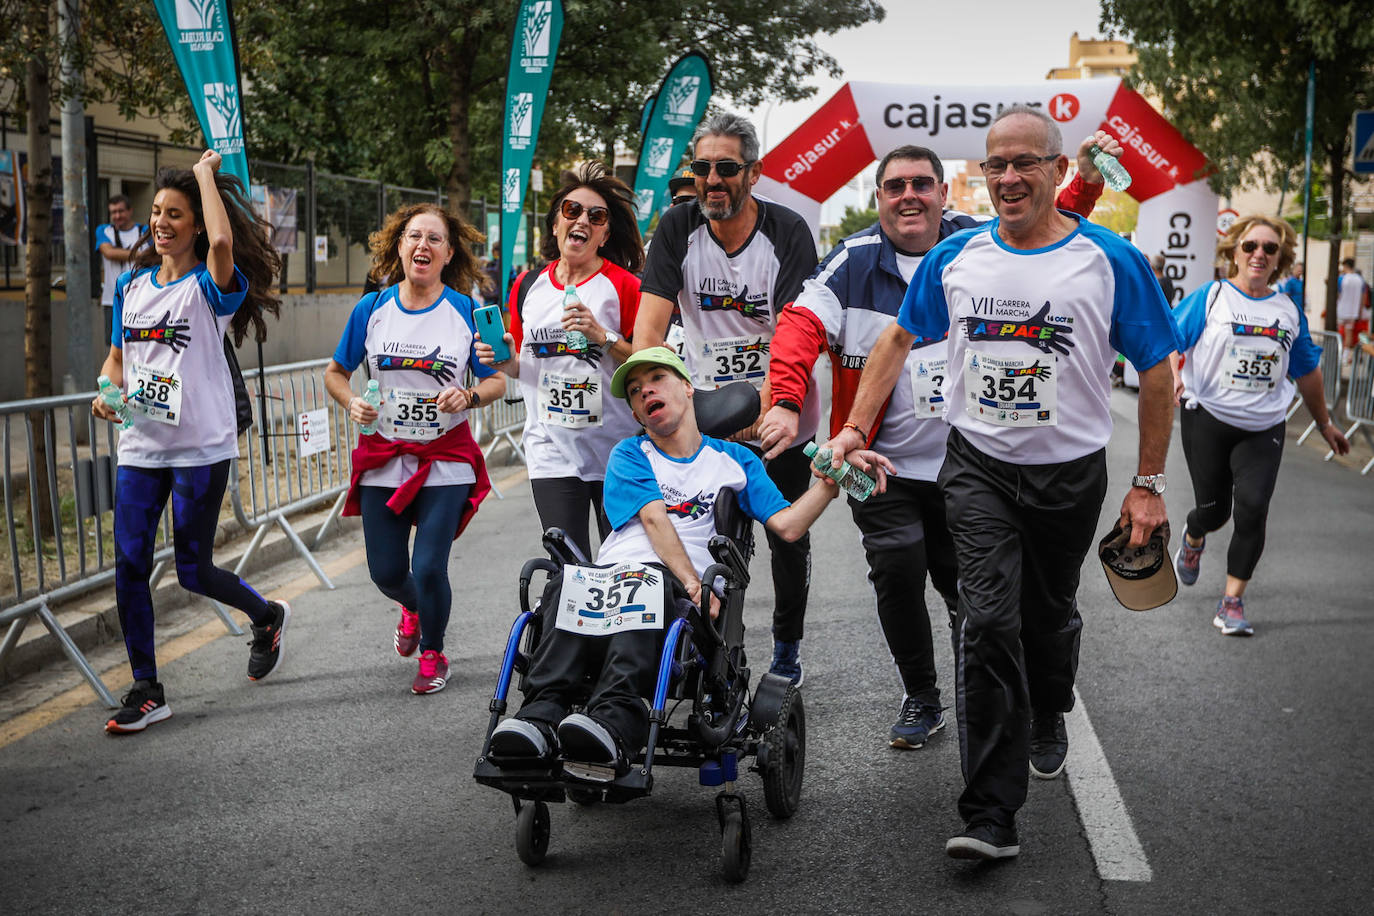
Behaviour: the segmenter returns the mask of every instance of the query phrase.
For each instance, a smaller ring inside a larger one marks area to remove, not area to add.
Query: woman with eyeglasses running
[[[1349,443],[1331,419],[1324,403],[1320,348],[1310,338],[1305,313],[1286,295],[1269,288],[1293,264],[1296,235],[1288,223],[1261,215],[1238,218],[1218,246],[1218,258],[1225,261],[1229,278],[1206,285],[1183,299],[1174,313],[1180,330],[1182,367],[1175,391],[1182,405],[1181,436],[1196,499],[1174,562],[1182,584],[1193,585],[1198,579],[1206,535],[1221,528],[1233,514],[1235,523],[1227,558],[1226,585],[1212,623],[1225,635],[1252,635],[1253,629],[1244,612],[1243,597],[1263,549],[1268,508],[1278,474],[1286,430],[1286,412],[1297,390],[1330,447],[1340,455],[1349,452]]]
[[[593,512],[602,538],[611,530],[601,505],[606,463],[614,444],[638,431],[638,425],[624,402],[607,394],[614,369],[632,353],[628,337],[636,319],[644,252],[630,190],[596,161],[581,166],[574,178],[553,196],[546,217],[541,254],[551,262],[541,271],[522,274],[511,289],[509,305],[510,332],[505,337],[514,357],[505,363],[492,363],[492,349],[480,343],[477,350],[482,361],[518,378],[527,410],[522,443],[541,528],[559,527],[587,558],[592,556],[589,516]]]
[[[369,275],[386,289],[365,294],[352,311],[325,377],[328,392],[363,430],[352,458],[352,477],[343,515],[362,516],[369,573],[383,594],[402,605],[393,645],[403,658],[420,651],[419,668],[410,688],[414,694],[432,694],[444,688],[450,670],[443,643],[452,605],[448,563],[452,545],[490,489],[482,454],[470,431],[466,412],[505,394],[505,378],[477,360],[473,349],[476,338],[471,297],[458,291],[471,289],[480,271],[470,246],[484,239],[478,231],[436,204],[415,204],[394,212],[370,239],[373,265]],[[380,410],[351,390],[351,373],[365,361],[369,378],[380,382]],[[477,386],[466,388],[464,373],[470,369]]]

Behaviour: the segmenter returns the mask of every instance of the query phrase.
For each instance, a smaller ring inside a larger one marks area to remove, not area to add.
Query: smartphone
[[[495,361],[499,363],[509,360],[512,354],[504,338],[505,330],[502,319],[500,306],[495,304],[481,306],[474,310],[474,320],[479,339],[493,348]]]

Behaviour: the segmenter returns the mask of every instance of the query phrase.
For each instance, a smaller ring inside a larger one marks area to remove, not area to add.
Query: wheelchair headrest
[[[721,438],[727,437],[753,424],[758,417],[760,406],[758,391],[748,382],[738,381],[713,390],[697,389],[693,396],[696,417],[699,429],[705,435]]]

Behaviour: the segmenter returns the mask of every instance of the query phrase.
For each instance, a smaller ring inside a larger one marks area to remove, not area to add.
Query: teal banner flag
[[[502,183],[501,250],[502,298],[504,302],[511,268],[517,265],[514,260],[518,230],[522,223],[523,202],[529,178],[541,120],[563,26],[562,0],[523,0],[516,18],[507,80],[502,159]]]
[[[153,0],[208,145],[222,157],[221,171],[239,177],[246,195],[249,187],[248,166],[244,142],[240,84],[231,15],[227,0]]]
[[[712,79],[708,62],[700,52],[691,52],[678,59],[670,70],[653,101],[653,109],[643,136],[635,184],[635,191],[640,231],[646,232],[653,216],[666,201],[668,182],[704,113],[712,93]]]

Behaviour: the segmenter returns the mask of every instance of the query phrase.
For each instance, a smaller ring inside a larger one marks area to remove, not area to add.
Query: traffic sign
[[[1374,110],[1355,111],[1353,121],[1353,171],[1357,174],[1374,174]]]

